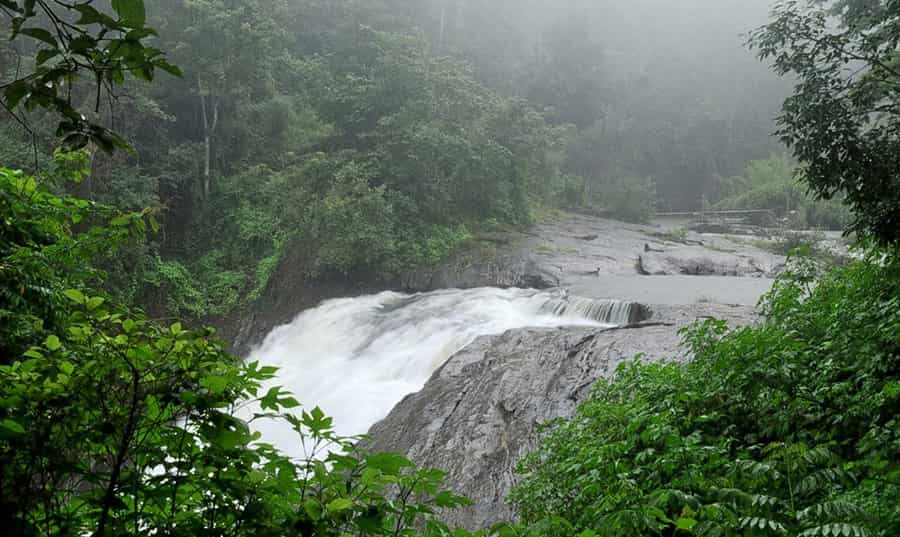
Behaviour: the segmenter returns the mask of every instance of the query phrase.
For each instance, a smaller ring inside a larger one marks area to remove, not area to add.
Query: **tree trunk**
[[[442,2],[440,10],[440,26],[438,43],[437,48],[437,52],[439,55],[442,51],[443,47],[444,36],[446,27],[446,2]]]
[[[217,126],[218,120],[218,100],[214,98],[207,98],[201,87],[200,93],[202,118],[204,133],[204,156],[202,186],[202,195],[204,199],[208,199],[211,189],[211,140]],[[208,107],[211,100],[212,108],[212,119],[209,118]]]

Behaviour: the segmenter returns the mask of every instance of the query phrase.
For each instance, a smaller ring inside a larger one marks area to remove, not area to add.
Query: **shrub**
[[[743,176],[735,177],[723,181],[722,188],[723,196],[715,208],[729,210],[744,209],[748,210],[767,209],[772,211],[780,217],[787,218],[790,225],[795,228],[820,228],[832,230],[844,229],[852,219],[851,211],[839,200],[816,200],[811,197],[797,179],[797,164],[788,155],[773,155],[768,158],[749,162]]]
[[[610,210],[613,216],[626,222],[639,223],[647,223],[654,213],[656,195],[655,186],[652,180],[648,178],[640,178],[626,177],[617,179],[600,186],[598,195],[600,204]]]
[[[900,511],[895,500],[900,488],[900,262],[897,253],[871,252],[867,258],[818,278],[801,264],[780,280],[764,302],[765,324],[729,330],[722,321],[707,321],[683,332],[694,358],[689,364],[628,362],[620,368],[614,381],[601,383],[573,418],[555,422],[541,448],[523,460],[519,469],[526,475],[512,495],[526,526],[560,518],[572,524],[568,536],[584,531],[591,535],[721,535],[884,536],[900,534]]]

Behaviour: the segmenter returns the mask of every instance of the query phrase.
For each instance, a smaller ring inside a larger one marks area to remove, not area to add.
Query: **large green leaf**
[[[19,33],[41,41],[51,45],[54,47],[58,47],[58,43],[55,37],[47,30],[39,28],[26,28],[20,30]]]
[[[411,462],[405,457],[399,454],[393,453],[378,453],[366,456],[366,462],[369,467],[379,470],[385,474],[390,475],[399,475],[402,468],[413,466]]]
[[[131,26],[143,26],[146,20],[146,12],[143,0],[112,0],[112,6],[118,15]]]

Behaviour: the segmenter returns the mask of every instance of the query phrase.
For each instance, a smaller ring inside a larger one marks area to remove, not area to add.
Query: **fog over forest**
[[[621,176],[651,177],[656,183],[661,209],[698,209],[702,198],[718,199],[720,178],[738,175],[748,161],[782,150],[769,136],[775,129],[773,120],[791,85],[776,75],[747,48],[747,34],[767,21],[770,1],[694,0],[671,2],[663,0],[610,1],[531,1],[521,2],[422,2],[408,9],[415,21],[427,31],[436,50],[458,53],[474,65],[479,78],[502,91],[556,108],[558,120],[575,122],[583,130],[571,152],[571,170],[599,182]]]
[[[21,537],[894,537],[900,535],[900,30],[900,0],[0,0],[0,534]]]

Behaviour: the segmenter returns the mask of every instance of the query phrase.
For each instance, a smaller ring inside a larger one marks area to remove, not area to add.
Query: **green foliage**
[[[17,76],[1,86],[0,102],[11,114],[20,106],[28,112],[40,108],[49,110],[62,118],[55,132],[69,149],[82,148],[90,142],[106,150],[128,147],[126,142],[115,133],[95,121],[90,120],[76,108],[72,87],[80,76],[89,75],[95,90],[95,113],[99,111],[99,104],[103,91],[110,92],[113,87],[124,84],[127,75],[143,80],[153,80],[157,68],[180,77],[180,70],[166,60],[161,50],[144,45],[146,40],[157,32],[146,26],[146,13],[143,0],[111,0],[112,11],[97,8],[93,0],[76,3],[52,2],[41,0],[3,0],[0,8],[10,20],[10,40],[27,38],[36,46],[33,52],[34,68],[23,76]],[[23,126],[27,126],[25,119],[15,116]]]
[[[393,206],[387,196],[386,186],[371,188],[368,178],[353,166],[343,169],[322,201],[320,210],[315,214],[313,225],[321,246],[317,256],[317,270],[346,272],[359,267],[376,267],[389,262],[395,250],[393,239],[393,225],[396,219]]]
[[[203,316],[207,310],[206,296],[201,289],[197,289],[195,279],[188,269],[177,261],[165,261],[155,256],[150,267],[147,271],[144,282],[146,289],[142,291],[158,296],[163,302],[167,311],[196,318]]]
[[[900,532],[900,515],[895,498],[900,489],[900,424],[897,411],[900,400],[900,265],[896,252],[872,251],[866,259],[818,277],[801,263],[779,281],[764,303],[765,324],[731,330],[721,321],[708,321],[683,332],[694,358],[690,364],[646,364],[638,360],[622,365],[614,381],[601,383],[574,417],[556,422],[540,449],[522,461],[520,468],[526,477],[512,495],[526,526],[561,519],[572,525],[561,536],[590,530],[594,535],[800,535],[804,536],[855,535],[890,536]]]
[[[654,214],[656,199],[655,183],[649,178],[642,179],[625,177],[617,179],[600,185],[595,195],[596,202],[610,211],[613,216],[627,222],[646,223]]]
[[[827,266],[845,264],[848,258],[827,243],[826,238],[822,232],[808,232],[786,231],[777,234],[773,240],[754,241],[754,245],[778,255],[788,256],[790,261],[801,259],[805,262],[810,262]]]
[[[79,187],[65,186],[68,191],[127,210],[149,207],[160,208],[162,232],[104,262],[111,292],[137,302],[155,315],[205,319],[223,316],[264,296],[270,279],[286,255],[300,262],[296,273],[309,278],[389,278],[410,267],[440,262],[487,220],[511,227],[531,224],[533,211],[556,203],[564,180],[560,172],[563,130],[549,126],[541,113],[522,100],[502,97],[476,81],[466,64],[432,54],[426,40],[407,25],[387,21],[380,30],[357,22],[385,9],[342,2],[327,9],[317,1],[271,3],[247,0],[237,3],[165,1],[147,5],[147,20],[160,30],[155,43],[186,69],[183,77],[164,81],[153,88],[127,82],[128,104],[115,109],[116,124],[136,153],[108,156],[92,153],[91,175]],[[29,154],[15,147],[15,161],[28,164]]]
[[[668,241],[685,244],[688,239],[689,231],[686,227],[679,227],[679,228],[652,233],[652,235],[663,240]]]
[[[87,286],[96,248],[141,232],[146,215],[116,215],[107,227],[75,233],[73,223],[95,215],[95,206],[77,199],[55,197],[33,178],[0,168],[2,301],[3,360],[0,364],[0,525],[10,537],[126,534],[267,536],[298,535],[469,536],[464,530],[453,533],[435,517],[441,510],[466,505],[466,500],[442,488],[443,472],[416,468],[401,455],[363,452],[355,439],[339,437],[320,410],[298,411],[296,399],[279,387],[262,387],[274,379],[277,369],[239,361],[211,337],[211,330],[185,330],[179,322],[166,327],[151,321]],[[306,453],[298,461],[287,457],[262,440],[253,423],[280,420],[294,430]],[[184,276],[176,266],[161,268],[175,280]]]
[[[751,35],[751,43],[761,58],[772,63],[777,73],[795,78],[794,94],[785,101],[779,120],[779,135],[803,166],[803,181],[819,199],[842,197],[854,213],[853,230],[870,234],[885,245],[900,242],[900,170],[894,156],[900,143],[897,135],[898,97],[893,90],[899,79],[896,44],[900,34],[896,22],[900,9],[898,2],[878,0],[864,2],[854,0],[780,4],[775,10],[771,22]],[[841,24],[835,24],[834,15]]]
[[[62,319],[59,308],[64,299],[52,283],[63,274],[73,281],[96,282],[100,273],[83,259],[95,260],[115,249],[118,245],[143,234],[149,225],[156,226],[150,211],[122,213],[75,198],[54,196],[39,179],[0,167],[0,297],[0,354],[4,362],[19,354],[49,331],[57,328]],[[75,240],[72,229],[83,229]],[[93,224],[101,222],[107,224],[104,228]]]
[[[587,193],[587,182],[583,177],[570,174],[564,174],[561,179],[561,183],[560,190],[558,194],[562,206],[569,208],[578,208],[583,207],[588,204]]]
[[[768,209],[780,217],[788,220],[790,225],[795,228],[813,227],[834,230],[843,230],[851,221],[852,217],[848,209],[837,199],[831,200],[813,199],[799,182],[797,164],[787,155],[772,155],[767,159],[755,160],[748,163],[743,175],[727,179],[722,182],[721,200],[715,207],[726,210],[741,209],[749,210]]]

